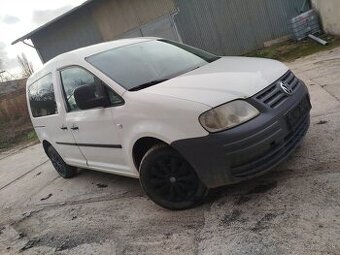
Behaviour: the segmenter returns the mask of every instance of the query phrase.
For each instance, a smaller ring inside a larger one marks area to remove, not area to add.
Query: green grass
[[[29,141],[33,141],[38,140],[38,138],[36,133],[33,129],[32,131],[29,131],[26,136],[26,139],[24,140]]]
[[[276,59],[282,61],[292,61],[299,58],[319,52],[319,51],[330,50],[336,47],[340,46],[340,37],[333,36],[329,35],[323,35],[319,37],[329,42],[328,46],[324,46],[310,39],[306,39],[300,42],[290,41],[285,42],[266,48],[250,52],[244,55],[251,57],[258,57]]]
[[[25,144],[38,141],[38,140],[37,136],[34,130],[30,130],[32,131],[21,132],[23,133],[13,136],[0,136],[0,151],[2,151],[10,149],[21,144]]]

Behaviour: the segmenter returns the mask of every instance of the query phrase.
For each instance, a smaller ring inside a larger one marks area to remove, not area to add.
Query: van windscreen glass
[[[218,59],[217,56],[199,49],[177,43],[164,40],[153,40],[104,51],[86,58],[88,62],[126,89],[132,91],[144,88],[175,77],[207,64]]]
[[[33,117],[40,117],[55,114],[57,113],[57,108],[53,86],[52,78],[52,74],[49,74],[36,81],[31,85],[29,86],[28,91],[29,102],[31,110]]]

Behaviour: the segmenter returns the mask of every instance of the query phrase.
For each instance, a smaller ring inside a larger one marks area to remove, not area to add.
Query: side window
[[[110,88],[106,88],[107,93],[109,98],[109,101],[112,106],[116,106],[121,105],[124,103],[124,100],[117,94],[112,90]]]
[[[78,111],[80,110],[77,105],[74,97],[74,93],[75,89],[81,86],[85,85],[89,85],[93,86],[94,93],[96,97],[107,97],[109,105],[115,105],[120,104],[123,102],[122,98],[106,86],[104,84],[102,81],[92,74],[84,69],[79,67],[72,67],[65,69],[60,72],[62,84],[64,89],[66,102],[67,103],[68,111]]]
[[[30,106],[33,117],[40,117],[55,114],[57,113],[57,108],[54,91],[53,89],[52,74],[49,74],[33,83],[28,89],[28,94]]]

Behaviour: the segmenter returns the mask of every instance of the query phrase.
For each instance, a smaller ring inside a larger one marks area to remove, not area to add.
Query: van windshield
[[[134,91],[148,87],[175,77],[195,69],[219,59],[217,56],[202,50],[170,41],[162,40],[155,40],[131,45],[104,51],[88,57],[86,59],[89,63],[108,76],[127,90]]]

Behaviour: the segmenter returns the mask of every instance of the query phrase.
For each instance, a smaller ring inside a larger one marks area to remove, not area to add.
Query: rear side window
[[[38,80],[28,87],[28,92],[29,102],[31,110],[33,117],[40,117],[55,114],[57,113],[57,108],[53,86],[52,78],[52,74],[49,74]]]

